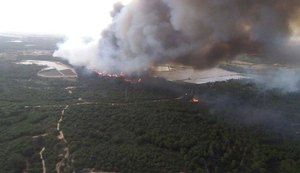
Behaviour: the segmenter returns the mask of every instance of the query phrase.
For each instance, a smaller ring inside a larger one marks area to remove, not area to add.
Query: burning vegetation
[[[0,143],[0,165],[2,172],[42,172],[42,165],[39,153],[45,147],[43,156],[47,170],[55,170],[55,167],[62,172],[80,172],[94,168],[95,172],[163,172],[214,172],[218,173],[229,172],[269,172],[280,173],[299,172],[300,168],[299,126],[300,118],[299,93],[285,94],[272,90],[263,92],[251,84],[234,81],[212,83],[199,85],[176,82],[169,82],[163,79],[137,75],[132,77],[126,73],[96,72],[91,75],[85,75],[86,70],[80,70],[78,80],[74,81],[40,79],[35,74],[40,68],[29,68],[10,63],[11,60],[0,59],[0,78],[2,82],[0,86],[1,110]],[[61,127],[69,145],[63,145],[62,141],[57,139],[56,133],[52,133],[61,117],[63,106],[67,104],[71,106],[64,113],[64,121]],[[127,82],[142,83],[133,85]],[[160,71],[168,71],[167,68]],[[56,119],[53,115],[59,115]]]
[[[194,96],[192,99],[192,102],[195,103],[200,103],[200,99],[199,98]]]
[[[100,77],[106,77],[113,78],[122,79],[122,80],[132,84],[137,84],[142,82],[142,78],[137,76],[131,75],[127,75],[122,72],[118,73],[112,73],[100,72],[96,70],[92,70]]]

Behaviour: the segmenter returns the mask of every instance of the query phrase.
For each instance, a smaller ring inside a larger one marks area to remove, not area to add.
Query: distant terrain
[[[226,172],[247,173],[300,173],[300,92],[288,93],[275,89],[271,90],[262,90],[248,79],[234,80],[196,85],[183,81],[171,82],[161,78],[149,75],[141,76],[139,82],[131,82],[121,77],[109,77],[87,72],[80,68],[76,68],[77,78],[45,78],[37,74],[46,66],[16,64],[21,61],[35,60],[59,62],[69,66],[67,62],[51,56],[61,38],[0,36],[0,173],[30,173],[53,172],[62,173],[101,172],[201,172],[206,173],[210,172],[222,173]],[[224,64],[229,69],[233,65]],[[237,73],[236,69],[231,71]]]

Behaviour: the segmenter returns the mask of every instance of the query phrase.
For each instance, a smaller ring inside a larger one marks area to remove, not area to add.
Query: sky
[[[125,4],[131,0],[0,0],[0,32],[20,33],[43,34],[82,35],[82,36],[99,34],[99,32],[109,24],[111,20],[110,16],[110,12],[112,8],[112,4],[117,1],[121,1]]]

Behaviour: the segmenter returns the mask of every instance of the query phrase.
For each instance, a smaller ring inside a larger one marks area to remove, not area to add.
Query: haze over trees
[[[128,172],[214,172],[218,173],[229,172],[261,173],[270,172],[274,173],[279,172],[295,173],[300,172],[300,154],[299,137],[300,127],[298,114],[300,110],[299,93],[283,93],[277,90],[263,91],[248,81],[231,81],[200,85],[168,82],[162,79],[145,77],[141,83],[132,84],[119,78],[98,77],[92,74],[81,73],[76,81],[72,80],[42,79],[35,74],[43,67],[33,66],[22,66],[15,64],[16,60],[29,58],[21,56],[11,57],[7,54],[0,59],[0,173],[19,173],[25,171],[35,173],[42,173],[42,165],[39,152],[45,147],[43,155],[46,164],[47,172],[54,172],[58,162],[62,160],[65,146],[69,147],[70,155],[61,168],[62,172],[80,172],[87,168],[105,171]],[[64,133],[67,144],[58,139],[57,124],[66,105],[70,106],[64,113],[63,121],[60,126]],[[190,102],[195,95],[201,101],[197,103]],[[38,56],[34,59],[49,59],[52,57]],[[72,95],[66,87],[71,87]]]

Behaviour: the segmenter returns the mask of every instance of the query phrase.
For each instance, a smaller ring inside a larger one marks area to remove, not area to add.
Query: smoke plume
[[[288,93],[299,92],[300,90],[300,73],[299,69],[276,69],[278,70],[267,71],[269,72],[263,75],[258,75],[252,76],[253,80],[259,88],[269,90],[278,90],[284,93]]]
[[[54,56],[65,58],[73,65],[84,66],[101,71],[112,72],[124,72],[128,73],[146,70],[157,64],[166,63],[176,63],[193,66],[195,68],[209,68],[221,61],[230,59],[241,53],[260,53],[266,60],[283,61],[297,61],[300,54],[297,43],[292,41],[298,31],[298,23],[300,22],[297,18],[299,14],[300,0],[259,0],[133,0],[128,5],[116,4],[111,12],[112,20],[111,24],[104,30],[99,31],[99,38],[94,38],[90,40],[75,39],[71,38],[64,43],[60,45]]]

